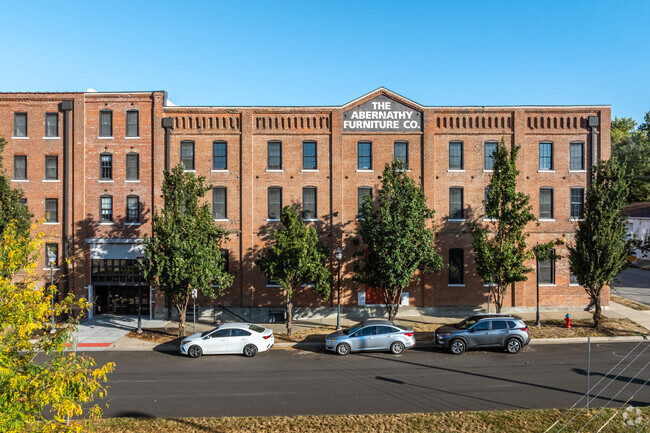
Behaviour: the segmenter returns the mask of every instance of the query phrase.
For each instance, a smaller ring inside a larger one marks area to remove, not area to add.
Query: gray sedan
[[[415,346],[415,341],[414,332],[412,328],[400,325],[394,322],[374,319],[361,322],[347,329],[334,332],[326,337],[326,350],[334,351],[339,355],[346,355],[351,352],[355,351],[376,350],[389,350],[394,354],[400,354],[406,349]]]

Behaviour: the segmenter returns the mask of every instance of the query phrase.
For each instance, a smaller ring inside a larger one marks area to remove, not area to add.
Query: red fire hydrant
[[[567,328],[571,328],[571,322],[572,318],[571,318],[570,314],[567,313],[565,317],[565,327]]]

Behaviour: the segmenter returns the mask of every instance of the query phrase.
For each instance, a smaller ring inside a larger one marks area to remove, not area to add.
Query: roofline
[[[611,105],[604,104],[588,105],[505,105],[483,106],[425,106],[415,103],[416,104],[423,108],[449,108],[456,109],[460,108],[465,109],[482,109],[505,108],[611,108]],[[348,103],[340,106],[328,106],[306,105],[302,106],[296,105],[280,105],[258,106],[248,106],[244,105],[238,106],[222,106],[200,105],[183,105],[165,106],[164,109],[197,108],[232,109],[256,109],[279,108],[302,108],[325,109],[340,109],[351,103]]]

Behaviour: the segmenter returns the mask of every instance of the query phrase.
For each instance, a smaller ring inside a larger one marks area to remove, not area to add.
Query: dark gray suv
[[[456,324],[443,326],[437,329],[434,336],[436,345],[448,349],[452,354],[459,355],[469,348],[503,347],[511,354],[517,353],[530,342],[527,326],[520,316],[503,314],[482,314],[471,316]]]

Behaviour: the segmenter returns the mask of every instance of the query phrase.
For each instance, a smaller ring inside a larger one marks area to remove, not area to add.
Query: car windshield
[[[347,329],[343,330],[343,332],[345,335],[349,335],[359,330],[363,325],[362,323],[358,323],[353,326]]]
[[[214,328],[214,329],[201,333],[201,337],[205,337],[205,336],[214,332],[220,328]]]
[[[463,321],[453,325],[455,327],[460,330],[464,330],[467,329],[472,326],[477,322],[477,320],[473,318],[469,318],[464,320]]]
[[[265,328],[252,324],[249,327],[250,330],[260,333],[264,332]]]

